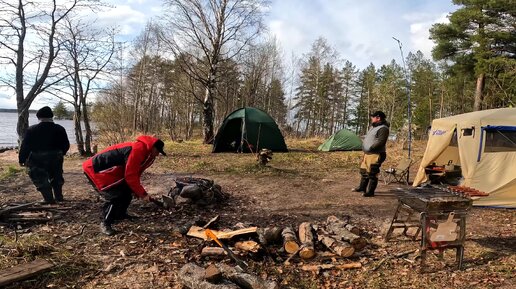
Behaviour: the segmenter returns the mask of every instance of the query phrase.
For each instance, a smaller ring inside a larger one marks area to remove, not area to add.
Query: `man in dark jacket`
[[[359,186],[352,191],[363,192],[363,197],[373,197],[378,183],[378,178],[377,176],[380,171],[381,164],[386,160],[386,144],[389,134],[389,125],[386,119],[386,115],[381,111],[376,111],[370,115],[371,117],[371,126],[363,141],[363,148],[364,156],[360,168],[361,180]]]
[[[129,219],[134,218],[126,213],[129,206],[133,195],[146,201],[151,201],[152,199],[141,184],[140,179],[143,172],[152,164],[159,153],[166,156],[165,152],[163,151],[164,145],[163,141],[151,136],[139,136],[135,142],[129,142],[117,144],[109,147],[87,160],[83,164],[83,171],[96,190],[102,194],[106,201],[102,208],[102,214],[101,229],[103,233],[110,236],[116,233],[111,227],[116,220]]]
[[[27,131],[20,146],[19,157],[19,162],[21,166],[28,166],[29,175],[33,183],[42,195],[45,203],[53,203],[63,201],[62,187],[64,183],[63,172],[63,157],[69,149],[70,145],[65,129],[61,126],[53,122],[53,113],[50,107],[46,106],[37,111],[36,115],[39,121],[37,125],[30,126]]]

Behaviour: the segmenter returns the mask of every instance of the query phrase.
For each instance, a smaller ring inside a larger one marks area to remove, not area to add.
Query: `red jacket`
[[[148,194],[141,184],[140,179],[143,172],[147,168],[153,163],[155,158],[151,154],[153,146],[158,139],[151,136],[139,136],[135,142],[129,142],[117,144],[109,147],[83,162],[83,168],[84,172],[90,179],[99,191],[104,191],[125,181],[136,196],[142,198]]]

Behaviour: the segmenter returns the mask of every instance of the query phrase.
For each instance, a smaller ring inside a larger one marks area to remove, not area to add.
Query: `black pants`
[[[104,198],[105,198],[105,202],[102,208],[102,221],[108,225],[112,225],[114,221],[122,219],[127,213],[127,209],[132,201],[132,191],[127,184],[124,182],[101,193]]]
[[[38,191],[40,191],[43,197],[46,202],[53,202],[54,200],[61,201],[63,198],[62,191],[62,187],[64,183],[63,172],[63,163],[64,159],[61,151],[49,151],[45,152],[32,152],[27,163],[29,170],[29,176],[36,187]]]

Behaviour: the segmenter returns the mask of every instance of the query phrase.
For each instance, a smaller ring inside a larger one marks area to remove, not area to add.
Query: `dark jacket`
[[[58,151],[62,152],[64,156],[69,149],[70,145],[66,131],[62,126],[50,121],[43,121],[28,128],[20,147],[19,156],[19,163],[26,163],[31,153],[36,153]]]
[[[365,137],[363,143],[363,151],[366,153],[372,153],[377,154],[386,152],[386,143],[388,139],[389,133],[389,123],[385,121],[373,123],[371,127]]]
[[[87,160],[83,164],[83,171],[93,183],[99,191],[104,191],[125,181],[132,191],[141,198],[148,194],[141,184],[140,178],[145,169],[149,167],[154,162],[155,158],[151,156],[152,148],[158,139],[151,136],[139,136],[135,142],[129,142],[117,144],[109,147]]]

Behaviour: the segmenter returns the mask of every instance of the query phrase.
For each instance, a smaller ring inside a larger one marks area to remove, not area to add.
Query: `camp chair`
[[[392,167],[386,170],[383,170],[382,173],[383,179],[385,184],[388,184],[394,182],[404,183],[408,185],[407,177],[410,167],[413,162],[411,159],[405,158],[400,161],[400,162],[396,168],[392,168]]]

